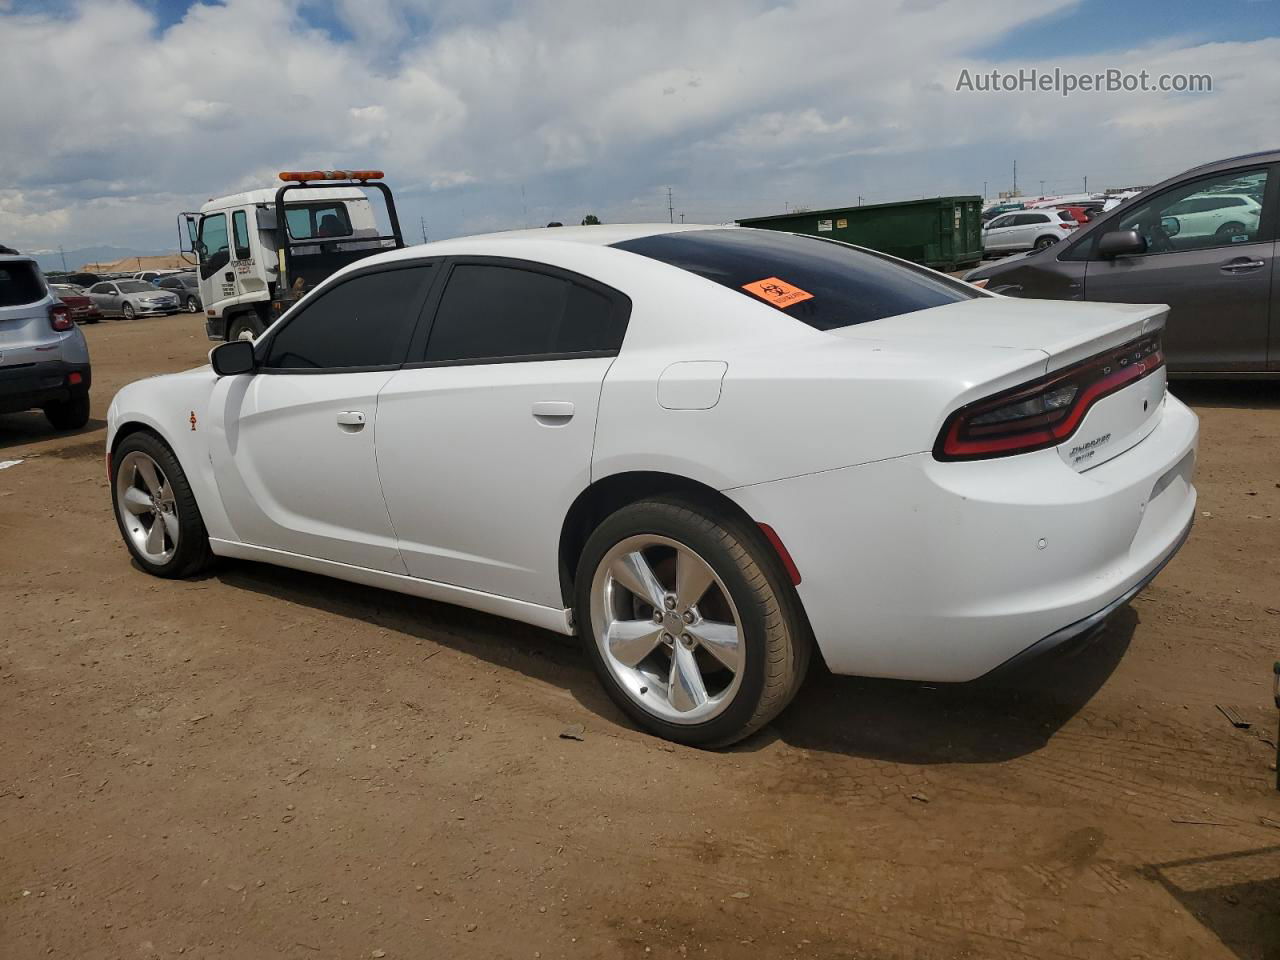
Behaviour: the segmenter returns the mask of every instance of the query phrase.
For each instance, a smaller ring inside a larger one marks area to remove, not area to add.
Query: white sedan
[[[1028,301],[997,296],[901,261],[829,240],[741,228],[646,225],[548,229],[460,239],[386,252],[344,268],[305,297],[257,339],[216,346],[210,366],[131,384],[109,408],[108,455],[116,518],[126,546],[144,570],[165,578],[191,575],[219,556],[265,561],[473,608],[580,637],[609,694],[636,722],[661,736],[699,746],[727,745],[769,722],[795,695],[815,647],[833,672],[935,681],[969,681],[1087,634],[1148,582],[1181,545],[1193,517],[1197,418],[1167,391],[1160,341],[1166,307]]]

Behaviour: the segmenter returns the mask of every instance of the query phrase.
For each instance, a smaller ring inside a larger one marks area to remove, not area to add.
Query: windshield
[[[807,236],[756,229],[728,228],[664,234],[620,242],[612,246],[684,269],[755,299],[819,330],[834,329],[984,296],[975,288],[935,272],[845,244]]]
[[[153,284],[148,282],[135,280],[123,281],[118,283],[119,290],[124,293],[156,293],[161,291]]]

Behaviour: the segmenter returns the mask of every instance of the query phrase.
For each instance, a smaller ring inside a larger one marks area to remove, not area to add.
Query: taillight
[[[60,332],[69,330],[74,327],[74,322],[71,316],[70,309],[64,304],[59,302],[54,304],[49,307],[49,318],[52,329]]]
[[[1099,400],[1157,371],[1164,363],[1160,334],[1152,334],[1097,355],[1073,366],[965,406],[954,412],[946,421],[934,447],[935,459],[948,461],[990,458],[1023,453],[1058,445],[1073,435],[1090,408]]]

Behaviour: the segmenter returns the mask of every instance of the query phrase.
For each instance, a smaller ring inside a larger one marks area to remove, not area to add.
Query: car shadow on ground
[[[1139,617],[1126,606],[1090,639],[1027,663],[994,680],[980,680],[963,684],[937,684],[836,676],[817,663],[792,706],[773,725],[773,735],[795,747],[914,765],[999,762],[1037,751],[1093,697],[1118,665],[1129,645]],[[767,735],[746,740],[736,749],[751,750],[767,741]]]
[[[1190,406],[1251,409],[1280,409],[1280,380],[1247,380],[1225,381],[1203,380],[1182,380],[1174,378],[1169,382],[1169,391]]]
[[[99,419],[90,419],[85,426],[78,429],[61,431],[53,428],[40,411],[0,415],[0,451],[43,441],[75,437],[105,431],[107,421]]]
[[[777,740],[796,747],[911,764],[999,762],[1037,750],[1092,697],[1114,670],[1128,646],[1139,617],[1131,608],[1124,608],[1089,643],[1037,660],[994,682],[942,685],[834,676],[817,659],[797,699],[775,723],[733,748],[736,753],[761,750]],[[437,644],[566,690],[588,711],[613,724],[635,729],[633,723],[607,698],[576,639],[475,611],[264,564],[224,560],[208,575],[233,588],[248,590],[312,609],[365,622]]]

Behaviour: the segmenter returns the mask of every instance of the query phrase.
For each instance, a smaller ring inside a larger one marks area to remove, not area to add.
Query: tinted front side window
[[[613,246],[678,267],[734,290],[820,330],[828,330],[980,297],[978,289],[921,267],[904,264],[872,252],[821,239],[763,230],[733,228],[664,234],[620,242]]]
[[[246,211],[238,210],[233,213],[233,225],[235,252],[235,259],[240,260],[249,258],[250,252]]]
[[[273,336],[263,366],[276,369],[317,369],[390,366],[402,364],[431,275],[431,265],[421,265],[362,275],[343,281],[321,292]]]
[[[606,295],[563,278],[514,267],[464,263],[453,268],[436,314],[426,352],[427,361],[458,361],[604,352],[616,351],[620,345],[626,320]]]

